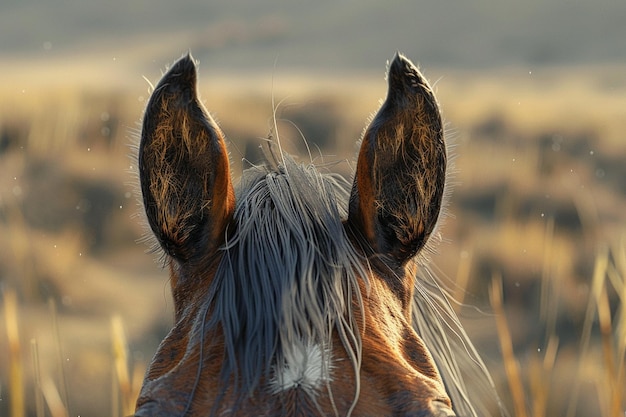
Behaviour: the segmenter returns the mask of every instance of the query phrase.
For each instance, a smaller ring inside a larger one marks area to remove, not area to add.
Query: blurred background
[[[228,2],[182,1],[2,0],[0,10],[0,416],[117,416],[130,414],[147,364],[170,325],[173,312],[167,273],[141,240],[144,235],[132,148],[150,89],[170,63],[189,50],[200,63],[200,95],[227,135],[235,177],[245,165],[242,160],[257,161],[259,145],[269,134],[275,102],[282,141],[295,153],[350,176],[360,133],[386,92],[384,77],[387,61],[399,50],[416,62],[435,87],[446,121],[456,165],[444,234],[445,239],[431,265],[450,286],[462,318],[490,370],[512,416],[623,416],[626,408],[624,353],[626,349],[626,83],[626,2],[614,0],[442,1],[272,1],[232,0]],[[296,125],[313,150],[310,157]]]

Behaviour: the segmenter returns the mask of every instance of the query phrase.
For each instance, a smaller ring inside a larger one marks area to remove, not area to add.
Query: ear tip
[[[394,64],[396,62],[404,63],[405,62],[411,62],[403,53],[398,50],[395,54],[393,60]]]
[[[189,71],[190,70],[195,72],[197,63],[190,50],[189,50],[173,65],[179,65],[185,69]]]
[[[173,64],[163,77],[160,83],[161,85],[176,86],[180,87],[185,86],[192,88],[195,88],[197,74],[196,67],[196,63],[190,52],[188,52]]]
[[[389,68],[390,72],[394,71],[394,72],[410,70],[417,71],[417,66],[407,57],[399,51],[397,51],[394,56]]]
[[[388,94],[393,97],[402,96],[406,97],[416,95],[432,97],[432,89],[425,76],[420,71],[418,66],[400,52],[396,52],[394,58],[390,64],[388,70],[387,78],[388,82]]]

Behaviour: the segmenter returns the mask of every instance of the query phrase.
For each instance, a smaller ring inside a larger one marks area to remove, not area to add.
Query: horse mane
[[[213,307],[207,326],[213,328],[219,323],[223,331],[226,355],[221,376],[226,379],[234,377],[236,390],[241,394],[252,393],[262,378],[269,381],[276,366],[291,362],[308,346],[319,346],[322,359],[332,351],[332,333],[336,330],[354,370],[356,381],[354,403],[358,400],[361,339],[357,325],[358,306],[362,306],[359,280],[368,280],[367,260],[353,248],[341,222],[347,217],[347,208],[351,185],[341,175],[320,173],[314,165],[299,164],[290,156],[281,152],[279,156],[272,153],[265,163],[245,170],[236,191],[237,202],[233,222],[235,226],[228,230],[221,260],[211,290],[210,297]],[[321,369],[321,375],[328,374],[329,369]],[[352,300],[357,300],[356,311]]]

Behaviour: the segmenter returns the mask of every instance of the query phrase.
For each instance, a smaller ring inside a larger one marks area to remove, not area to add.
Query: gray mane
[[[361,340],[357,328],[352,300],[362,303],[358,280],[367,280],[366,262],[349,241],[342,224],[347,215],[350,184],[339,175],[321,174],[314,165],[299,165],[288,155],[282,154],[279,163],[274,161],[246,170],[237,189],[237,204],[234,215],[234,229],[227,232],[224,254],[216,274],[211,297],[214,301],[211,322],[220,322],[224,332],[226,359],[223,369],[223,377],[240,376],[235,383],[244,393],[252,392],[261,378],[270,379],[273,367],[298,354],[293,350],[308,344],[322,346],[322,354],[332,351],[332,333],[336,330],[354,368],[357,382],[360,363]],[[355,402],[358,397],[358,382],[355,391]]]

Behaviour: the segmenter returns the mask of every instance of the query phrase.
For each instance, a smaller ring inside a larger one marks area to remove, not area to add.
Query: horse
[[[471,385],[494,385],[453,310],[445,291],[427,267],[427,256],[441,236],[438,230],[448,189],[446,183],[448,156],[441,113],[431,85],[409,59],[397,52],[387,70],[388,91],[386,98],[362,135],[353,181],[318,169],[313,163],[305,164],[283,151],[277,138],[268,142],[266,160],[245,170],[237,186],[233,186],[224,134],[198,98],[196,62],[189,53],[173,64],[153,90],[143,116],[138,155],[139,179],[147,223],[169,270],[175,322],[150,362],[136,405],[135,416],[457,416],[488,415],[474,405],[465,380],[470,368]]]

